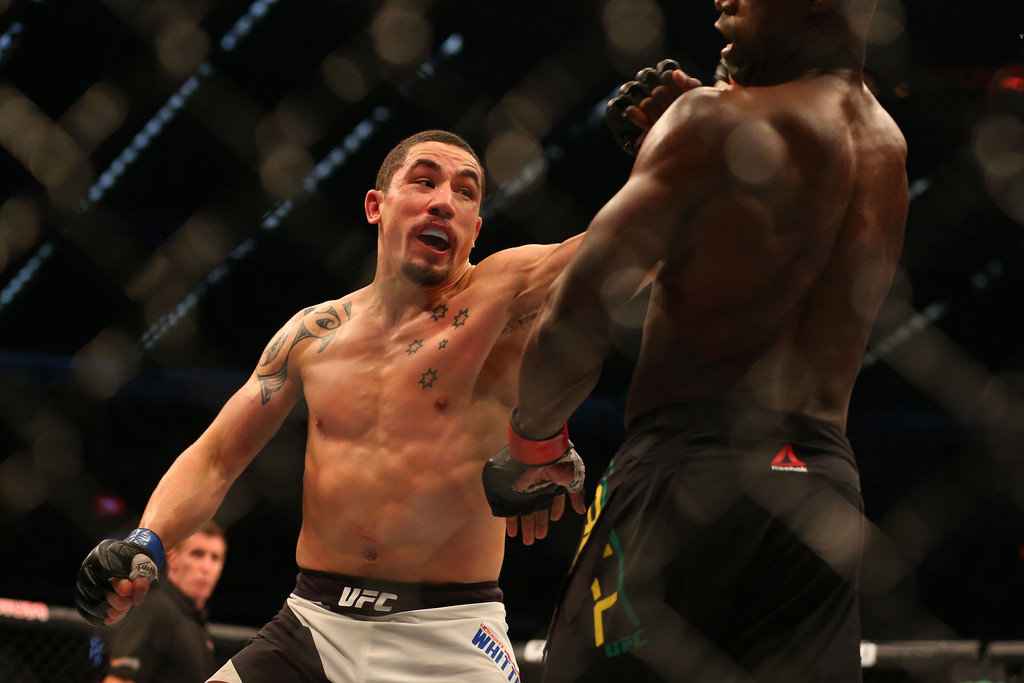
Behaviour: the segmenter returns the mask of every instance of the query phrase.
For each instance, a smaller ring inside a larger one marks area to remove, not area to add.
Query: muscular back
[[[652,134],[651,166],[680,144],[672,129],[686,132],[685,152],[703,157],[703,169],[713,169],[702,181],[701,194],[673,225],[662,229],[666,246],[653,287],[640,356],[627,407],[627,419],[667,403],[697,399],[749,403],[772,409],[806,414],[845,426],[847,404],[875,316],[890,284],[903,239],[907,200],[904,141],[895,125],[862,84],[832,76],[815,76],[772,87],[693,91],[678,100]]]

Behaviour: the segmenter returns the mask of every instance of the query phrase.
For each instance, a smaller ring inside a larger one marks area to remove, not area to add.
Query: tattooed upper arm
[[[330,344],[341,327],[352,316],[352,304],[350,300],[340,304],[340,314],[335,301],[307,308],[293,316],[266,347],[255,372],[260,389],[262,404],[268,403],[274,394],[287,386],[289,381],[289,362],[296,350],[304,347],[303,342],[312,342],[319,340],[315,352],[322,353]]]

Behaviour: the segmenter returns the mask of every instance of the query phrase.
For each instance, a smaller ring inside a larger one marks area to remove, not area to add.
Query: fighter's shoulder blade
[[[652,128],[640,151],[634,170],[642,170],[651,165],[659,165],[665,163],[692,163],[693,152],[713,150],[719,148],[730,132],[753,115],[743,93],[709,87],[699,87],[685,93],[675,100]]]
[[[756,100],[752,100],[750,93],[738,88],[718,88],[703,86],[695,88],[684,93],[671,104],[655,127],[664,121],[662,127],[696,134],[702,131],[713,131],[735,125],[744,118],[751,115],[751,110],[756,107]]]

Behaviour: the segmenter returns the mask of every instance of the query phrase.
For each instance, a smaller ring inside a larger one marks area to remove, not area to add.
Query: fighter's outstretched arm
[[[525,545],[546,536],[548,522],[558,520],[564,512],[565,492],[577,512],[583,513],[583,464],[564,432],[536,440],[518,430],[520,423],[512,412],[509,446],[491,457],[484,470],[484,486],[493,514],[506,517],[508,536],[515,536],[520,528]],[[635,155],[655,123],[683,93],[701,86],[698,80],[688,77],[673,60],[663,60],[657,67],[644,69],[637,74],[637,80],[623,85],[618,96],[608,104],[606,118],[613,134],[625,151]],[[546,295],[549,315],[552,302],[557,300],[567,275],[557,279],[583,242],[583,233],[559,245],[543,259],[535,259],[537,266],[528,269],[530,285],[522,288],[515,301],[520,310],[527,308],[533,316]],[[616,278],[614,298],[621,298],[623,303],[634,296],[639,286],[651,278],[658,260],[656,256],[645,271]],[[591,354],[596,364],[590,383],[584,385],[579,397],[580,402],[592,387],[607,349],[608,339],[601,348],[599,338],[593,337],[598,343]],[[657,169],[656,155],[645,154],[647,166],[634,165],[634,177],[641,187],[647,183],[639,169]],[[591,242],[590,256],[581,257],[600,261],[606,257]],[[565,357],[580,360],[569,350],[560,358],[554,358],[553,363],[560,364]],[[534,347],[540,346],[536,329],[531,342]],[[521,248],[524,253],[542,248],[534,246]],[[570,370],[562,376],[571,377],[571,368],[561,364],[562,370]],[[589,230],[602,223],[596,219]],[[604,287],[602,297],[609,293]]]
[[[724,181],[722,153],[724,137],[735,124],[735,112],[722,107],[717,89],[699,88],[680,97],[649,132],[627,183],[593,219],[575,256],[553,285],[527,341],[519,378],[519,406],[512,414],[509,446],[491,457],[484,470],[484,486],[493,514],[508,518],[508,535],[515,535],[515,516],[519,516],[524,543],[546,534],[548,500],[555,484],[568,490],[579,485],[582,468],[564,429],[567,419],[594,387],[610,345],[613,314],[634,296],[638,287],[668,254],[680,258],[694,232],[707,217],[707,200]]]
[[[517,427],[524,436],[541,440],[557,432],[595,385],[610,345],[613,312],[633,295],[646,273],[671,251],[679,251],[705,197],[711,195],[722,178],[721,143],[730,122],[722,114],[717,91],[701,87],[680,97],[650,131],[626,184],[594,218],[577,253],[556,282],[527,343],[521,369]]]
[[[76,588],[76,604],[82,616],[93,623],[113,623],[121,619],[132,605],[140,604],[163,568],[164,550],[172,548],[212,518],[231,485],[278,429],[301,394],[300,380],[290,358],[297,343],[318,335],[310,333],[305,322],[313,308],[294,316],[266,348],[258,366],[246,383],[231,397],[205,432],[175,460],[156,487],[144,512],[139,528],[123,541],[104,540],[88,555],[79,572]]]

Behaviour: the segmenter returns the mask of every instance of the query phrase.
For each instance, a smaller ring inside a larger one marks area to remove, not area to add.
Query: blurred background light
[[[0,2],[0,369],[0,507],[5,523],[0,597],[68,596],[68,578],[88,547],[137,518],[158,478],[251,372],[269,338],[297,309],[362,288],[374,274],[376,229],[365,222],[361,206],[385,152],[402,137],[425,128],[449,128],[470,140],[486,162],[489,183],[474,263],[507,246],[561,241],[581,230],[629,176],[633,161],[618,149],[603,122],[606,101],[639,69],[671,56],[708,83],[722,47],[713,4],[641,0],[551,3],[533,12],[513,3],[193,0]],[[869,531],[865,570],[865,636],[1023,638],[1024,581],[1018,556],[1024,540],[1023,332],[1015,322],[1024,288],[1024,55],[1018,0],[980,9],[957,0],[880,0],[874,20],[856,22],[869,38],[867,83],[907,136],[911,207],[900,270],[878,320],[853,398],[848,430],[861,467]],[[218,515],[232,542],[226,577],[211,606],[217,620],[260,625],[275,612],[294,575],[293,547],[299,520],[305,414],[300,407],[228,495]],[[573,436],[596,478],[622,436],[622,406],[645,309],[644,299],[615,309],[614,352],[594,394],[573,418]],[[510,544],[502,581],[515,637],[541,635],[580,526],[573,518],[553,527],[551,540],[527,551]],[[731,173],[748,186],[769,187],[789,154],[774,130],[755,127],[736,131],[726,146]],[[61,538],[42,569],[18,551],[42,535]],[[847,518],[837,510],[806,531],[818,540],[847,531]],[[635,272],[608,283],[605,301],[618,301]],[[851,292],[853,309],[866,316],[867,283]]]

